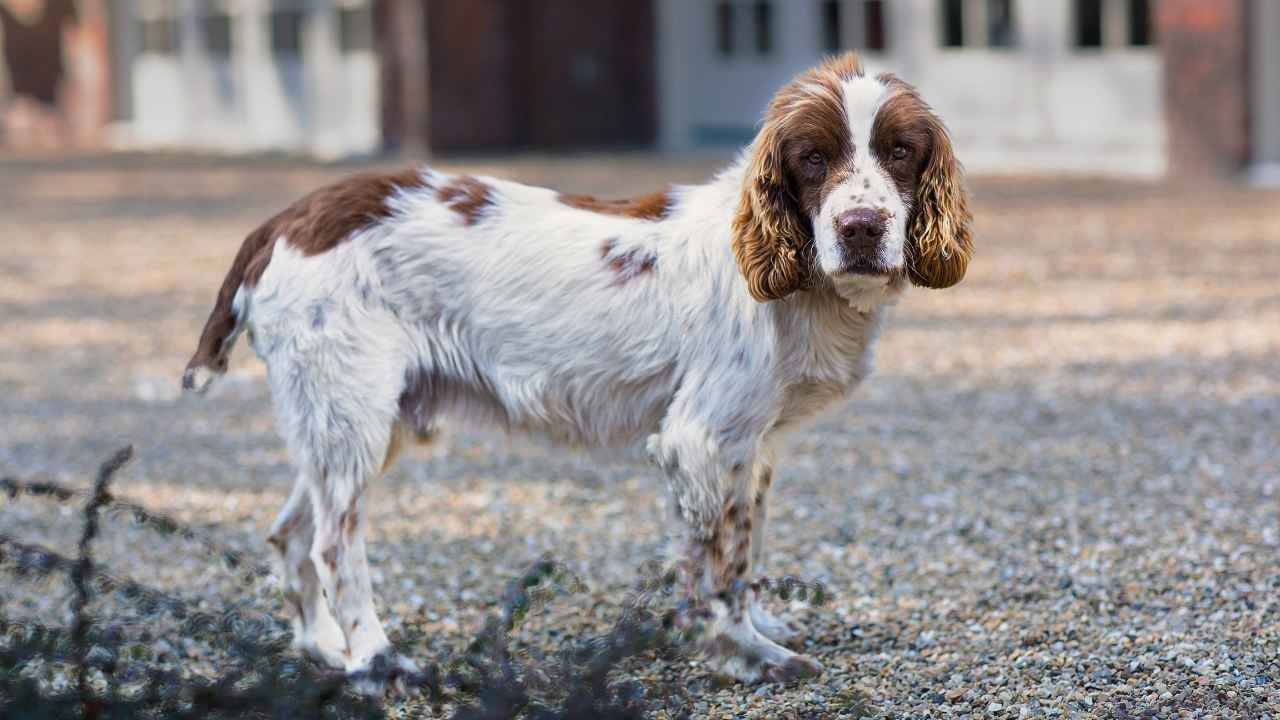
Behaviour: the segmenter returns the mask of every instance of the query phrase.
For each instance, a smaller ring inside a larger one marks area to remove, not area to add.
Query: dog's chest
[[[877,308],[867,312],[846,312],[818,319],[809,330],[803,342],[799,344],[791,363],[776,426],[781,428],[806,421],[840,406],[850,394],[870,373],[874,363],[873,349],[884,320],[885,308]]]

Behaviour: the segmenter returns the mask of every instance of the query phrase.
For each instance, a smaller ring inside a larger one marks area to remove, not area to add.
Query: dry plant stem
[[[101,507],[110,500],[109,485],[115,473],[133,457],[133,449],[131,445],[119,450],[100,467],[91,496],[83,511],[84,525],[78,546],[79,558],[71,570],[70,578],[76,592],[72,607],[73,612],[72,641],[79,659],[77,685],[82,704],[82,716],[87,719],[96,718],[99,714],[88,685],[88,646],[86,638],[91,621],[87,611],[87,605],[90,599],[88,580],[93,573],[91,545],[98,532],[98,517]]]

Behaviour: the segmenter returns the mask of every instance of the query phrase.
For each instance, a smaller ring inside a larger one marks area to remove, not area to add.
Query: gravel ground
[[[817,683],[721,687],[695,662],[643,658],[628,667],[646,689],[662,679],[688,685],[694,717],[949,717],[1256,718],[1280,716],[1280,284],[1280,194],[1239,188],[1070,181],[975,181],[978,253],[965,283],[949,292],[910,291],[878,348],[878,370],[842,413],[798,439],[778,475],[767,572],[823,582],[831,598],[824,607],[799,609],[811,632],[806,649],[827,667]],[[241,348],[229,376],[204,402],[178,397],[176,381],[239,239],[271,210],[351,167],[269,160],[114,157],[0,160],[0,476],[55,479],[85,489],[98,462],[123,442],[135,443],[138,457],[117,479],[117,492],[266,562],[265,532],[290,488],[292,474],[273,428],[262,368]],[[568,564],[589,587],[530,619],[516,635],[520,647],[549,651],[616,619],[639,564],[660,551],[661,484],[647,467],[464,433],[439,450],[409,456],[370,494],[374,582],[389,629],[426,631],[407,650],[427,660],[458,649],[492,616],[504,585],[545,552]],[[250,580],[217,564],[199,545],[111,519],[100,542],[100,560],[113,571],[215,609],[229,603],[282,616],[271,580]],[[525,157],[464,163],[469,169],[605,195],[649,190],[668,180],[696,181],[716,166],[717,157],[675,161],[639,155],[561,159]],[[0,533],[73,554],[79,520],[72,509],[46,500],[0,496]],[[94,604],[99,613],[137,622],[139,654],[199,675],[217,672],[217,651],[166,633],[162,618],[133,617],[107,597]],[[0,611],[53,624],[67,621],[65,582],[18,580],[0,570]]]

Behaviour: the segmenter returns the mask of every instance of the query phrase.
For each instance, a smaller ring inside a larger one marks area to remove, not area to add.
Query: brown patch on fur
[[[226,371],[228,359],[225,343],[238,324],[231,305],[241,286],[255,287],[270,262],[275,241],[282,236],[306,255],[314,255],[328,250],[347,239],[357,231],[383,220],[393,212],[385,201],[399,189],[424,187],[426,182],[420,169],[411,168],[392,173],[367,173],[350,177],[309,194],[265,222],[246,237],[224,279],[184,377],[184,387],[191,389],[193,383],[192,372],[200,366],[220,374]]]
[[[349,541],[354,536],[357,526],[359,516],[354,503],[351,508],[341,514],[340,523],[344,536]]]
[[[426,187],[427,183],[420,169],[410,168],[394,173],[366,173],[353,176],[311,193],[269,222],[276,222],[275,237],[284,236],[289,244],[309,256],[325,252],[348,239],[355,233],[389,217],[393,211],[386,201],[400,190]]]
[[[384,473],[392,466],[403,447],[404,440],[401,426],[397,425],[392,432],[380,471],[380,475]]]
[[[485,210],[493,204],[492,188],[474,177],[461,174],[437,190],[436,198],[462,217],[464,225],[472,226],[482,219]]]
[[[845,134],[847,122],[843,105],[841,83],[864,72],[855,53],[846,53],[796,77],[774,97],[767,110],[763,127],[752,145],[752,156],[746,171],[740,202],[733,221],[733,250],[752,297],[762,302],[777,299],[813,285],[813,245],[810,224],[801,204],[812,205],[820,196],[831,169],[833,160],[838,166],[849,150]],[[807,157],[816,151],[827,160],[819,175],[807,165]]]
[[[619,252],[616,247],[617,240],[611,238],[604,243],[601,250],[601,256],[616,276],[612,286],[620,286],[644,274],[651,273],[656,266],[657,257],[634,248]]]
[[[299,522],[299,518],[295,517],[289,520],[278,529],[277,532],[268,537],[268,542],[272,545],[283,555],[286,550],[289,536],[294,532]]]
[[[908,275],[913,284],[933,288],[944,288],[956,284],[963,278],[972,255],[972,218],[963,181],[963,169],[955,156],[947,129],[912,86],[890,74],[882,74],[877,78],[893,91],[878,112],[873,128],[873,147],[889,168],[900,191],[911,198],[905,251]],[[891,153],[895,144],[907,147],[910,154],[901,162],[892,162]]]
[[[668,217],[672,209],[672,200],[668,191],[661,191],[634,198],[613,200],[601,200],[592,196],[579,194],[559,194],[556,199],[563,204],[579,209],[604,214],[650,221],[658,221]]]
[[[704,543],[708,558],[716,566],[720,565],[723,559],[724,553],[721,537],[721,529],[718,527],[712,531],[710,535]]]
[[[328,568],[332,571],[336,571],[336,562],[338,550],[337,545],[331,546],[322,553],[322,558]]]
[[[758,509],[765,501],[767,493],[771,486],[773,479],[773,473],[772,468],[765,467],[760,474],[757,480],[757,488],[754,503]]]

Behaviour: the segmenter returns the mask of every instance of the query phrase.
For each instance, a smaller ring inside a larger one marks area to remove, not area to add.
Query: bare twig
[[[100,509],[109,499],[108,488],[114,474],[133,457],[133,449],[131,445],[119,450],[100,467],[94,486],[93,493],[84,510],[84,527],[78,544],[79,558],[71,569],[70,578],[76,592],[72,605],[73,617],[71,636],[79,661],[77,671],[78,690],[82,706],[82,716],[88,720],[92,720],[98,716],[98,705],[93,699],[88,684],[88,645],[86,641],[87,631],[91,622],[87,609],[90,598],[90,591],[87,580],[93,573],[91,545],[98,532],[98,514]]]
[[[267,577],[271,572],[270,565],[253,562],[245,557],[244,553],[220,543],[164,514],[150,510],[133,502],[121,499],[108,492],[101,504],[113,515],[129,517],[136,523],[150,528],[163,535],[176,535],[186,540],[197,543],[219,556],[225,565],[234,569],[245,567],[250,577]],[[23,495],[50,498],[58,502],[67,502],[87,494],[52,481],[23,481],[12,478],[0,478],[0,490],[13,498]]]

